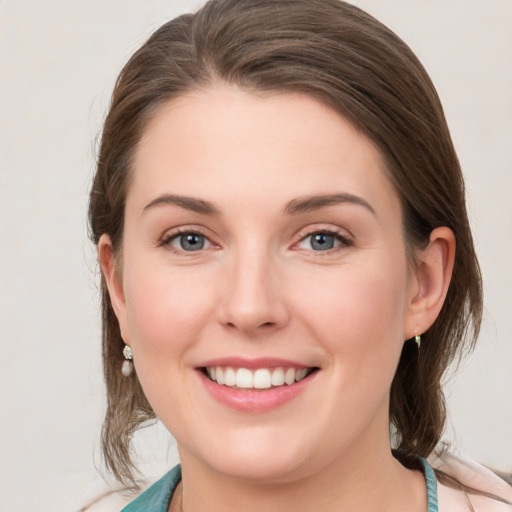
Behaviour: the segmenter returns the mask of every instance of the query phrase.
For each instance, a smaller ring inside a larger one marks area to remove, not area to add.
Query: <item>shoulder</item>
[[[133,501],[123,508],[121,512],[146,512],[150,510],[153,512],[167,512],[172,494],[177,486],[181,479],[181,468],[179,464],[145,491]]]
[[[429,462],[438,474],[439,483],[438,487],[439,507],[440,512],[464,512],[468,511],[481,512],[512,512],[512,486],[487,468],[476,462],[453,451],[445,451],[440,455],[434,455],[429,458]]]
[[[95,498],[93,502],[90,503],[86,506],[81,508],[79,512],[118,512],[136,497],[135,493],[122,490],[117,491],[113,490]]]
[[[122,491],[112,491],[98,498],[92,503],[86,507],[82,508],[79,512],[146,512],[150,510],[152,512],[167,512],[168,505],[172,494],[181,479],[181,467],[178,465],[156,482],[137,496],[136,493],[124,490]]]
[[[438,496],[439,512],[512,512],[512,505],[502,502],[490,497],[468,492],[438,483]]]

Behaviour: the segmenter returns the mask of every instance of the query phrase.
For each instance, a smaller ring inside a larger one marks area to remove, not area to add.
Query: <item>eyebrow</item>
[[[347,193],[334,193],[336,194],[318,195],[308,196],[294,199],[288,203],[284,210],[285,214],[293,215],[305,213],[326,207],[346,203],[355,204],[363,207],[376,216],[376,213],[374,209],[367,201],[360,197]]]
[[[326,207],[346,203],[356,204],[365,208],[375,215],[376,213],[372,206],[365,200],[358,196],[346,193],[339,193],[335,194],[317,195],[303,197],[294,199],[288,203],[284,209],[285,214],[291,215],[295,215],[320,209]],[[188,210],[201,214],[207,215],[220,216],[220,212],[211,202],[191,197],[168,194],[163,194],[153,200],[144,207],[143,213],[158,206],[167,205],[175,205]]]
[[[220,211],[211,203],[207,201],[190,197],[168,194],[164,194],[154,199],[144,207],[143,214],[152,209],[158,206],[167,205],[175,205],[180,207],[200,214],[218,216],[220,215]]]

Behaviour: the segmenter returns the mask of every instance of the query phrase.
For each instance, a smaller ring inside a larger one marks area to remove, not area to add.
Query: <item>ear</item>
[[[129,344],[129,333],[127,325],[126,305],[124,295],[122,279],[119,266],[115,259],[113,248],[110,237],[103,233],[98,243],[98,257],[101,270],[104,279],[107,286],[112,306],[119,323],[122,337],[126,344]]]
[[[454,233],[448,227],[440,227],[431,232],[429,245],[416,253],[417,264],[414,272],[405,330],[405,339],[411,338],[426,331],[434,322],[441,310],[450,284],[454,264],[456,243]]]

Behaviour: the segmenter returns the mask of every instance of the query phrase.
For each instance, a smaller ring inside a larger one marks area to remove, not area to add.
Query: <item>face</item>
[[[384,171],[379,153],[372,143],[331,110],[306,96],[289,94],[257,96],[233,87],[222,86],[184,96],[166,105],[146,129],[136,154],[133,179],[127,196],[121,264],[108,284],[125,342],[132,346],[137,375],[155,412],[177,440],[182,461],[224,474],[253,479],[292,480],[362,455],[362,449],[374,454],[389,450],[388,424],[389,390],[404,340],[414,335],[409,305],[417,292],[417,281],[406,260],[399,199]]]

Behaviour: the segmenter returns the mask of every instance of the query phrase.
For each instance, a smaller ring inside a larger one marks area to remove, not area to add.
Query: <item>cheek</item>
[[[386,366],[392,373],[402,347],[407,298],[405,264],[391,262],[386,266],[381,260],[379,265],[364,265],[348,264],[326,275],[323,279],[318,276],[309,283],[303,283],[309,290],[301,295],[308,299],[301,302],[301,316],[305,318],[316,339],[321,340],[327,351],[335,360],[335,364],[346,366],[349,374],[360,372],[370,373],[377,367]]]
[[[125,294],[129,332],[135,356],[140,352],[140,358],[157,358],[166,353],[175,354],[196,341],[197,336],[211,309],[212,297],[212,286],[211,279],[203,278],[200,273],[187,270],[171,271],[168,266],[149,261],[144,264],[136,264],[125,272]],[[165,360],[160,360],[160,364],[165,364]]]
[[[189,362],[188,351],[198,343],[205,324],[211,316],[212,290],[202,284],[206,281],[197,274],[194,279],[186,272],[171,272],[168,267],[151,264],[134,267],[127,280],[125,289],[128,323],[137,374],[146,395],[154,410],[166,425],[173,424],[168,415],[177,411],[183,412],[183,400],[175,392],[178,388],[185,397],[190,391],[188,383],[183,380]]]

